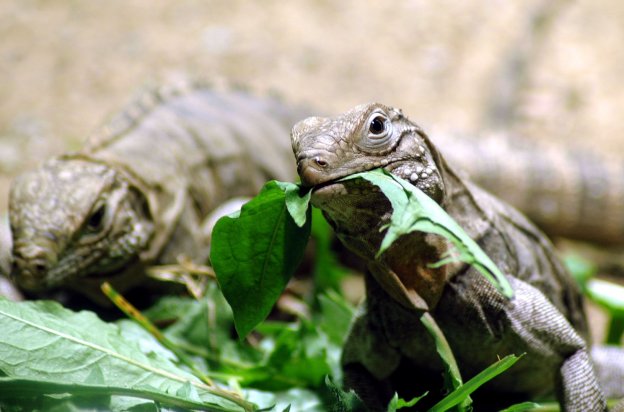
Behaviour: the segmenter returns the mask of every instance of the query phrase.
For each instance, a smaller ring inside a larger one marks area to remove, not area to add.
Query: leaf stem
[[[449,378],[447,383],[449,384],[448,390],[453,391],[462,386],[462,378],[456,361],[451,348],[443,333],[432,316],[429,312],[424,312],[420,319],[420,320],[434,340],[437,352],[448,369],[446,375]],[[462,412],[471,405],[472,401],[468,396],[463,403],[459,407]]]
[[[179,361],[188,367],[196,377],[209,386],[214,393],[227,399],[237,404],[246,410],[250,410],[251,404],[245,401],[236,393],[222,389],[216,386],[213,381],[194,364],[174,343],[164,336],[162,332],[137,309],[112,287],[108,282],[104,282],[101,286],[101,290],[113,303],[129,317],[135,321],[159,341],[164,346],[175,354]]]

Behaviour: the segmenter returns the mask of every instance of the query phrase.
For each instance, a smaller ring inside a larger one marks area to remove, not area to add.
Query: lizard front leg
[[[587,349],[586,343],[578,334],[562,314],[538,289],[511,276],[510,280],[515,292],[515,298],[504,306],[503,312],[510,329],[507,333],[519,337],[525,348],[518,347],[527,353],[527,360],[538,366],[542,362],[546,363],[558,358],[562,361],[556,374],[556,393],[563,410],[570,412],[599,411],[606,411],[606,401],[598,383]],[[529,368],[528,373],[540,374],[537,368],[533,373]]]
[[[364,302],[360,307],[350,328],[347,340],[343,349],[342,361],[344,376],[344,388],[354,390],[371,411],[384,411],[394,392],[393,388],[386,380],[399,366],[401,359],[400,354],[393,348],[389,346],[382,331],[378,330],[370,320],[368,309],[368,302]]]
[[[580,349],[572,355],[565,359],[560,370],[560,378],[558,395],[560,402],[566,411],[606,411],[606,404],[601,390],[598,385],[589,356],[586,349]]]

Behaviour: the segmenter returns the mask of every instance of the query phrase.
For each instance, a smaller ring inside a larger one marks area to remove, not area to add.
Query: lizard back
[[[137,283],[142,277],[145,265],[156,263],[174,263],[181,253],[197,262],[205,262],[209,252],[209,235],[201,225],[216,206],[233,197],[255,195],[265,181],[271,179],[292,180],[296,174],[290,155],[289,131],[292,124],[305,115],[305,109],[285,105],[275,98],[257,97],[237,90],[217,91],[203,86],[184,85],[173,88],[163,88],[146,93],[89,138],[81,150],[54,158],[35,171],[14,180],[10,198],[10,216],[13,235],[14,275],[27,288],[40,289],[69,284],[79,287],[95,275],[98,285],[102,277],[129,278],[117,285]],[[87,256],[101,256],[89,264],[85,264]],[[53,206],[44,210],[37,206],[43,202]],[[100,184],[107,173],[110,184]]]

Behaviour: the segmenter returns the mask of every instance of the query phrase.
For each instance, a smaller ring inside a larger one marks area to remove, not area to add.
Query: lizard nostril
[[[46,265],[42,263],[38,263],[33,266],[33,268],[36,274],[41,275],[45,273],[47,269],[47,265]]]
[[[320,167],[324,168],[327,167],[328,164],[327,161],[324,160],[320,157],[318,156],[314,158],[314,162]]]

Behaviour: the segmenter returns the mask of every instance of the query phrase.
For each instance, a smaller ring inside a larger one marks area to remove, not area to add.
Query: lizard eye
[[[380,149],[388,144],[392,136],[392,124],[386,115],[377,111],[370,115],[366,123],[367,127],[359,143],[359,146],[364,149],[375,150]]]
[[[386,129],[385,122],[386,124],[386,119],[380,115],[377,115],[370,121],[369,126],[369,132],[374,135],[381,135]]]
[[[90,231],[98,231],[101,227],[103,223],[106,212],[106,204],[102,204],[98,207],[97,207],[87,220],[86,227]]]

